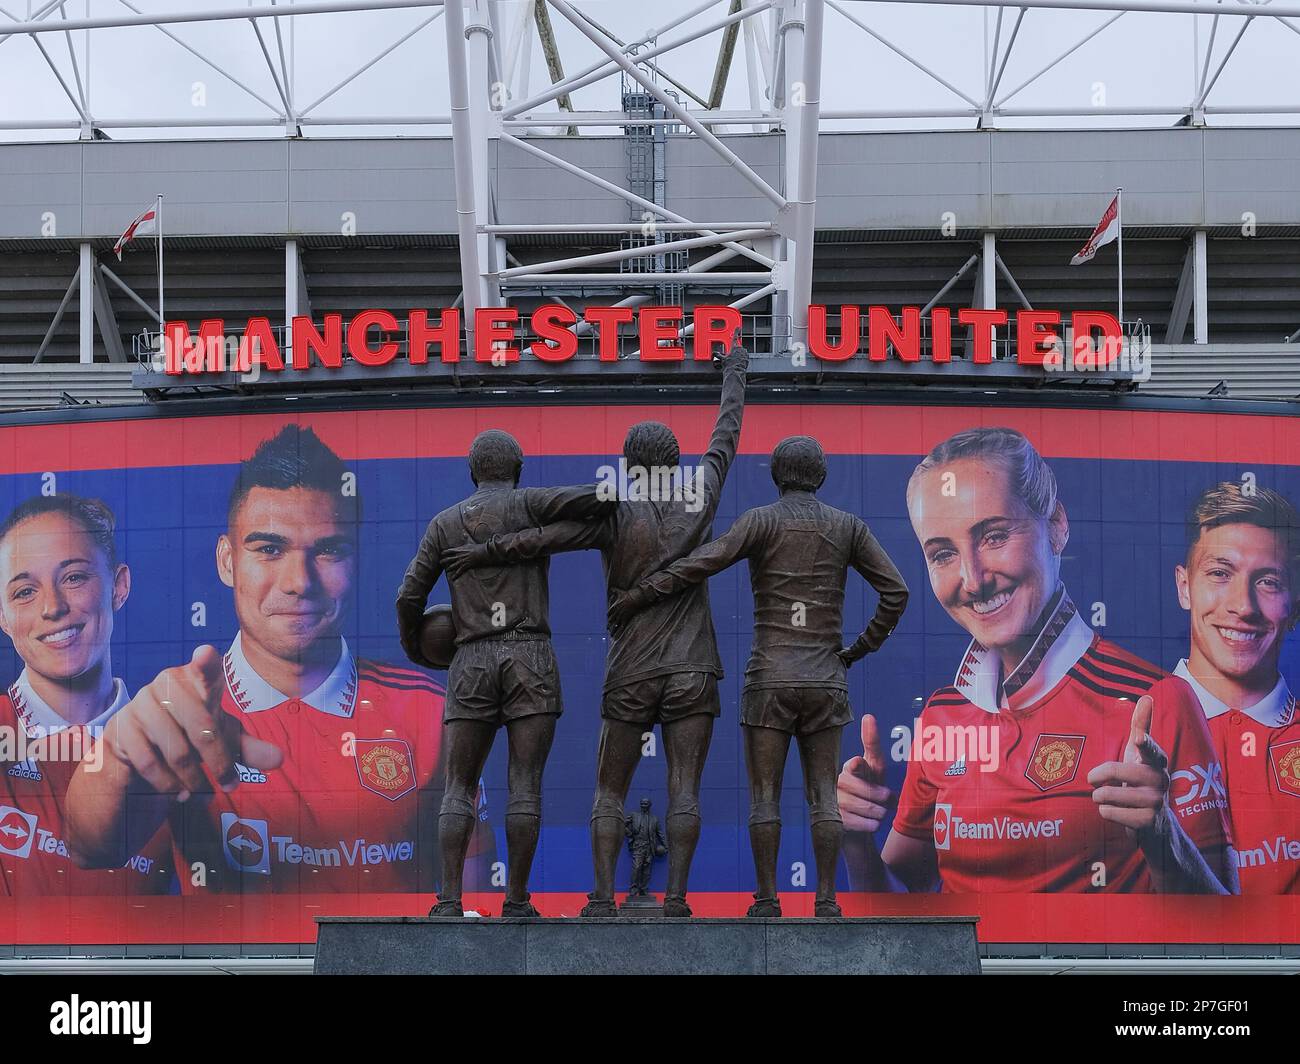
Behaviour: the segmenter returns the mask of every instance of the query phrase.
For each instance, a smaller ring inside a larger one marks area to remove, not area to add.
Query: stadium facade
[[[522,354],[518,363],[411,366],[402,328],[389,365],[180,378],[161,372],[158,322],[222,320],[230,337],[256,317],[283,331],[297,318],[458,306],[472,323],[475,307],[736,306],[752,354],[750,413],[718,525],[770,497],[765,455],[780,436],[810,431],[831,453],[830,501],[863,514],[903,569],[913,593],[910,617],[849,693],[887,728],[910,728],[929,694],[949,682],[968,640],[934,604],[902,497],[908,474],[929,447],[962,428],[1006,424],[1025,433],[1055,470],[1076,531],[1061,574],[1096,631],[1165,670],[1187,655],[1187,620],[1171,590],[1189,504],[1214,483],[1246,478],[1300,499],[1300,128],[1212,124],[1210,63],[1187,113],[1144,128],[1050,128],[1060,111],[1033,116],[1041,128],[1009,128],[993,103],[1016,33],[993,44],[985,105],[930,117],[969,120],[967,129],[832,131],[817,92],[824,10],[819,0],[714,5],[722,84],[740,33],[762,18],[749,69],[762,88],[747,110],[721,110],[717,78],[704,100],[685,94],[653,61],[668,45],[617,42],[565,1],[549,4],[596,45],[594,68],[619,81],[618,107],[601,111],[511,109],[486,90],[502,80],[540,109],[585,77],[550,68],[553,87],[533,96],[508,68],[515,27],[496,4],[446,5],[451,115],[428,120],[454,136],[317,135],[283,92],[282,136],[174,131],[165,139],[114,139],[114,125],[82,111],[61,138],[0,143],[0,438],[8,506],[55,483],[113,506],[137,587],[113,651],[131,690],[205,640],[225,649],[243,621],[210,569],[230,484],[254,447],[290,422],[314,428],[354,471],[368,504],[357,603],[344,629],[359,658],[399,662],[389,596],[429,516],[465,493],[464,448],[478,427],[507,426],[525,443],[528,483],[585,482],[620,446],[625,424],[646,415],[668,420],[691,455],[706,446],[719,377],[706,361],[649,365],[635,358],[635,329],[625,328],[616,362],[602,362],[588,333],[564,365]],[[309,953],[309,909],[340,904],[299,868],[304,909],[260,887],[300,842],[246,811],[237,825],[266,866],[244,864],[226,836],[226,890],[205,898],[175,857],[160,897],[113,896],[75,904],[67,892],[0,907],[13,955],[256,956]],[[1293,899],[1172,899],[1026,894],[993,879],[978,903],[989,953],[1023,958],[1191,955],[1285,960],[1300,949]],[[971,337],[957,329],[950,364],[808,358],[808,305],[842,306],[920,307],[927,347],[935,309],[1106,311],[1121,317],[1126,346],[1143,357],[1121,371],[1050,371],[1016,364],[1009,332],[999,330],[991,364],[975,362]],[[569,709],[550,768],[537,893],[550,912],[568,912],[585,887],[587,816],[604,643],[603,590],[589,556],[555,559],[553,621]],[[748,889],[740,749],[732,721],[715,745],[703,800],[706,829],[694,885],[706,912],[729,914]],[[734,706],[751,631],[747,590],[734,574],[711,585],[725,667],[724,706]],[[165,202],[165,315],[160,315],[153,239],[111,253],[124,227],[156,193]],[[1116,249],[1070,266],[1118,187],[1123,189],[1123,315],[1118,315]],[[785,806],[791,891],[803,892],[810,853],[793,776]],[[885,902],[861,894],[860,912],[968,912],[961,895]],[[492,760],[484,777],[484,823],[500,836],[505,765]],[[341,890],[353,912],[386,912],[393,896],[366,894],[361,876]],[[278,18],[253,17],[277,89],[290,82],[267,46]],[[636,782],[662,801],[663,764],[649,757]],[[528,15],[549,60],[556,46],[541,3]],[[151,17],[140,25],[249,16],[217,11]],[[852,593],[845,626],[870,618],[871,596]],[[333,12],[440,4],[317,3]],[[1298,651],[1286,646],[1281,675],[1300,683]],[[123,18],[85,19],[67,25],[109,33]],[[24,663],[6,646],[2,663],[17,676]],[[408,884],[395,892],[409,909],[420,897]],[[402,124],[382,115],[352,126]]]
[[[1149,329],[1152,379],[1137,385],[1145,393],[1289,399],[1300,394],[1300,283],[1300,129],[1179,128],[824,133],[819,137],[813,302],[868,305],[1080,309],[1115,309],[1115,256],[1069,266],[1116,186],[1124,185],[1125,323]],[[118,264],[109,251],[147,189],[165,189],[167,312],[178,319],[223,318],[234,328],[255,315],[282,326],[296,314],[451,306],[462,292],[451,139],[371,138],[14,144],[0,146],[0,268],[7,278],[0,306],[0,356],[15,405],[24,404],[39,375],[23,368],[36,359],[70,381],[51,396],[132,398],[128,380],[145,332],[156,335],[156,267],[151,254],[129,254]],[[629,234],[601,231],[629,221],[628,205],[510,144],[497,142],[490,153],[493,195],[504,254],[521,265],[619,251]],[[678,215],[734,224],[762,216],[767,205],[725,161],[687,134],[663,137],[660,194]],[[616,262],[607,280],[532,282],[506,288],[512,305],[529,307],[557,296],[576,306],[614,303],[634,289],[656,302],[731,303],[752,295],[757,286],[701,277],[640,289],[619,278]],[[629,184],[629,136],[534,137],[549,153],[613,183]],[[724,135],[723,142],[775,188],[786,181],[785,133]],[[745,305],[746,328],[757,355],[785,359],[791,319],[766,295]],[[83,298],[74,282],[85,256],[93,274],[90,328],[82,328]],[[679,253],[683,270],[712,254],[707,250]],[[701,273],[738,272],[737,255]],[[100,371],[63,369],[102,363]]]

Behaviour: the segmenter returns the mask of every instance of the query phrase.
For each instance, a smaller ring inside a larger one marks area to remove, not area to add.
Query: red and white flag
[[[138,236],[148,233],[156,232],[159,203],[155,201],[153,205],[133,221],[119,238],[113,247],[113,251],[120,262],[122,257],[122,252],[126,244]]]
[[[1106,210],[1097,226],[1083,247],[1071,260],[1070,264],[1076,266],[1091,260],[1101,247],[1117,239],[1120,235],[1119,198],[1117,194]]]

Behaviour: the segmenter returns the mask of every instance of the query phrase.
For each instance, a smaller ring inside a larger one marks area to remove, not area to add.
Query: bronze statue
[[[610,628],[624,632],[635,626],[640,610],[654,610],[678,595],[704,588],[706,579],[744,558],[748,560],[755,607],[754,637],[742,695],[741,713],[751,797],[749,828],[758,885],[749,917],[781,916],[776,889],[776,865],[781,827],[779,801],[790,739],[796,737],[804,772],[817,874],[815,916],[842,916],[835,898],[835,870],[844,837],[836,790],[842,727],[852,719],[845,672],[855,661],[879,648],[904,613],[908,592],[900,573],[860,518],[826,505],[814,496],[826,478],[826,460],[818,442],[806,436],[783,439],[772,452],[771,474],[781,494],[776,502],[744,512],[724,535],[611,599]],[[848,647],[840,648],[846,574],[852,565],[880,595],[877,610],[867,629]]]
[[[628,848],[633,860],[631,881],[627,897],[628,904],[639,898],[649,898],[648,890],[654,858],[663,856],[667,851],[665,839],[657,818],[650,813],[651,803],[650,798],[641,798],[639,812],[635,812],[625,818],[625,832]]]
[[[547,559],[541,558],[513,565],[484,568],[465,574],[448,572],[457,647],[449,668],[445,709],[446,788],[438,819],[442,860],[440,888],[431,916],[461,917],[463,865],[475,820],[474,799],[483,768],[498,728],[505,726],[509,739],[508,798],[505,817],[508,854],[508,882],[502,917],[537,917],[526,887],[540,832],[542,774],[562,708],[559,678],[550,639]],[[398,631],[406,654],[417,665],[436,667],[421,654],[420,637],[426,600],[444,567],[442,557],[447,550],[468,543],[482,543],[492,535],[565,519],[595,518],[609,507],[597,498],[595,486],[556,488],[518,488],[524,455],[517,441],[505,431],[487,430],[476,437],[469,450],[469,469],[477,490],[470,497],[434,516],[406,573],[397,598]]]
[[[699,784],[716,717],[721,713],[717,682],[723,674],[706,589],[702,584],[647,607],[618,632],[611,632],[601,710],[602,722],[591,830],[595,883],[582,916],[615,917],[614,874],[624,834],[623,806],[641,753],[644,732],[660,723],[670,781],[667,835],[669,865],[664,917],[690,917],[686,896],[690,864],[700,835]],[[723,362],[722,400],[709,445],[696,471],[682,471],[677,437],[659,422],[640,422],[628,430],[623,448],[627,471],[650,490],[622,499],[609,514],[589,524],[567,522],[493,538],[449,553],[444,563],[456,574],[477,566],[521,562],[562,551],[600,548],[609,594],[626,589],[708,541],[725,478],[735,456],[744,408],[748,352],[736,345]]]

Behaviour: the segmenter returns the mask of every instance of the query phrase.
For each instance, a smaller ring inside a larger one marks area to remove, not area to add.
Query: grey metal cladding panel
[[[818,172],[818,228],[938,228],[946,211],[953,211],[960,227],[983,226],[989,224],[988,132],[928,134],[838,134],[819,139]]]
[[[287,218],[286,141],[239,140],[231,141],[146,142],[133,143],[87,142],[83,144],[86,235],[98,237],[114,237],[161,192],[164,197],[164,231],[194,235],[240,235],[283,231]]]
[[[1255,213],[1257,224],[1295,224],[1300,221],[1300,129],[1271,130],[1206,130],[1204,134],[1205,150],[1204,176],[1206,219],[1211,224],[1241,225],[1243,211]]]
[[[934,164],[967,162],[984,164],[989,158],[988,139],[994,135],[987,131],[951,131],[924,133],[822,133],[817,144],[819,164],[860,163],[919,163]]]
[[[632,207],[627,202],[510,145],[499,144],[496,171],[498,207],[503,222],[627,222]],[[666,144],[668,207],[687,218],[714,221],[762,219],[771,215],[772,204],[708,145],[673,135]],[[628,154],[623,138],[584,137],[577,140],[536,137],[529,142],[622,188],[628,188]],[[774,187],[780,188],[780,149],[774,137],[738,136],[723,138],[730,148]]]
[[[709,221],[760,220],[771,217],[777,206],[730,165],[719,158],[716,163],[683,167],[670,164],[667,188],[667,203],[670,209],[692,220]],[[780,192],[780,187],[770,180],[770,175],[761,175]]]
[[[667,202],[672,209],[688,218],[716,221],[764,219],[772,215],[776,205],[708,145],[693,138],[674,136],[669,138],[666,146],[667,178]],[[740,136],[721,137],[725,144],[765,181],[779,192],[783,191],[782,148],[778,138],[760,135]]]
[[[57,236],[81,236],[81,152],[78,144],[21,144],[4,146],[0,151],[0,238],[32,238],[42,236],[43,213],[54,212]]]
[[[496,186],[498,215],[502,223],[530,223],[624,222],[629,220],[631,207],[626,201],[509,144],[500,142],[496,149]],[[623,188],[627,188],[627,158],[622,139],[586,138],[577,141],[543,137],[527,138],[541,149]]]
[[[938,172],[931,170],[924,171],[901,164],[888,164],[868,168],[823,168],[818,175],[817,228],[823,230],[839,228],[939,229],[945,212],[953,211],[958,228],[984,227],[989,214],[988,197],[977,190],[981,180],[980,168],[962,164]]]
[[[1202,198],[1201,130],[1180,128],[1167,130],[1111,131],[1081,136],[1078,131],[1002,131],[991,140],[994,227],[1045,225],[1095,225],[1118,185],[1125,189],[1124,222],[1132,225],[1195,224],[1201,220]]]
[[[454,172],[450,140],[321,140],[291,141],[289,231],[298,234],[339,234],[345,211],[355,214],[358,236],[368,232],[390,234],[456,231]]]
[[[1277,127],[1265,129],[1224,129],[1206,128],[1202,132],[1205,160],[1248,158],[1300,161],[1300,129]]]

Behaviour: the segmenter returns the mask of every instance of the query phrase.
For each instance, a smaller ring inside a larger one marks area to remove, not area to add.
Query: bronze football
[[[436,668],[445,669],[449,666],[454,655],[456,631],[452,614],[452,607],[448,604],[436,604],[428,607],[425,611],[420,634],[420,646],[422,655]]]

